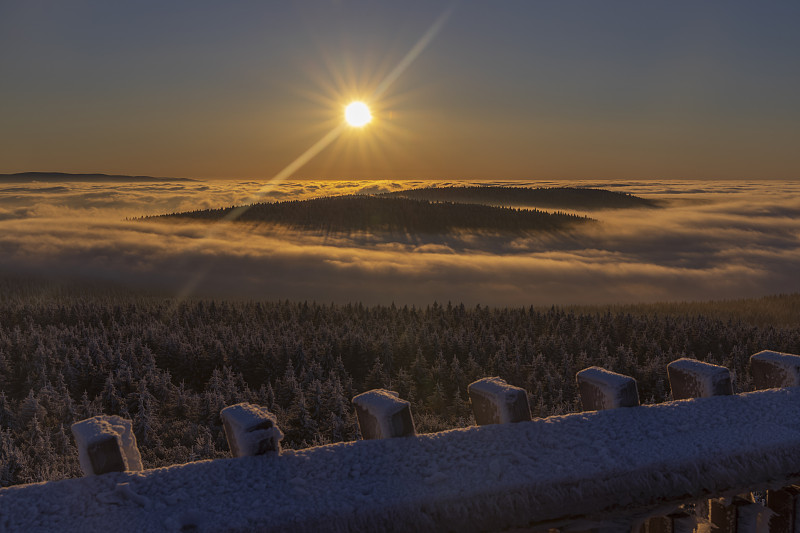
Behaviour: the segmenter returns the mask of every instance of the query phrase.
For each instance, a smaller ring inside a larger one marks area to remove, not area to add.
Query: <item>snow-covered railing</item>
[[[755,531],[768,526],[773,531],[796,531],[800,470],[800,387],[786,385],[799,357],[763,351],[752,358],[768,378],[759,385],[783,387],[737,395],[720,393],[720,367],[681,363],[682,379],[692,379],[692,399],[636,407],[631,400],[631,378],[598,369],[577,376],[591,385],[591,401],[599,410],[511,423],[513,412],[520,412],[518,390],[496,378],[474,388],[486,402],[482,409],[509,423],[483,425],[415,436],[409,403],[380,390],[362,406],[386,438],[279,451],[280,432],[269,414],[254,406],[240,406],[228,413],[226,431],[235,432],[236,447],[254,455],[141,471],[114,472],[75,479],[0,489],[0,531],[440,531],[502,531],[510,528],[580,530],[599,528],[642,532],[708,530],[712,525],[729,531]],[[767,508],[750,500],[751,490],[767,491]],[[89,431],[84,442],[95,442]],[[132,453],[128,442],[124,454]]]

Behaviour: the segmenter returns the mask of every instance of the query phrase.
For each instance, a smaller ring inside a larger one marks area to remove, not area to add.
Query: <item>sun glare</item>
[[[357,101],[349,104],[345,109],[345,119],[348,124],[355,127],[362,127],[372,120],[372,116],[368,106],[364,102]]]

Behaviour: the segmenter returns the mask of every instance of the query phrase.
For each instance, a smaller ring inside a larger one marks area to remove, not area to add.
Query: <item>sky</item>
[[[341,124],[344,105],[357,98],[368,102],[375,120],[364,129],[344,128],[310,160],[287,177],[295,179],[745,179],[797,179],[800,175],[800,31],[800,3],[792,1],[755,2],[732,0],[649,2],[620,1],[388,2],[338,0],[325,2],[100,1],[3,0],[0,8],[0,173],[31,171],[93,172],[198,178],[270,179]]]

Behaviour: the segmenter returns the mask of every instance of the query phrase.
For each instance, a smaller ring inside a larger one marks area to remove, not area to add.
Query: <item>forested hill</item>
[[[532,206],[562,209],[585,209],[652,208],[660,206],[658,202],[625,193],[601,189],[568,187],[544,188],[489,186],[454,186],[452,187],[429,187],[383,193],[383,196],[408,198],[433,201],[443,201],[463,203],[477,203],[508,206]]]
[[[187,178],[162,178],[146,176],[112,175],[99,173],[85,174],[78,174],[58,172],[21,172],[23,173],[5,174],[0,174],[0,183],[21,183],[42,182],[49,183],[72,182],[95,182],[99,183],[116,182],[134,183],[135,182],[190,182],[195,180]]]
[[[397,232],[416,234],[442,234],[458,230],[521,233],[532,231],[563,229],[572,225],[587,222],[590,218],[564,213],[548,213],[536,210],[523,210],[481,205],[359,195],[350,195],[271,203],[256,203],[245,209],[233,207],[186,212],[147,218],[176,218],[210,220],[221,220],[236,210],[241,211],[236,219],[240,221],[279,224],[300,229],[320,230],[334,233],[366,231]]]

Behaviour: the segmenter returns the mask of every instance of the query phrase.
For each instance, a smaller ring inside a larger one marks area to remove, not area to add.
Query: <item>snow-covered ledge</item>
[[[437,530],[478,531],[530,526],[542,530],[565,522],[630,521],[651,514],[667,514],[679,504],[716,495],[733,495],[756,489],[784,487],[800,480],[800,388],[788,388],[562,416],[510,424],[481,426],[396,439],[351,442],[260,456],[199,462],[140,472],[112,473],[100,476],[0,489],[0,531],[175,531],[194,528],[209,532],[288,531],[433,531]]]

